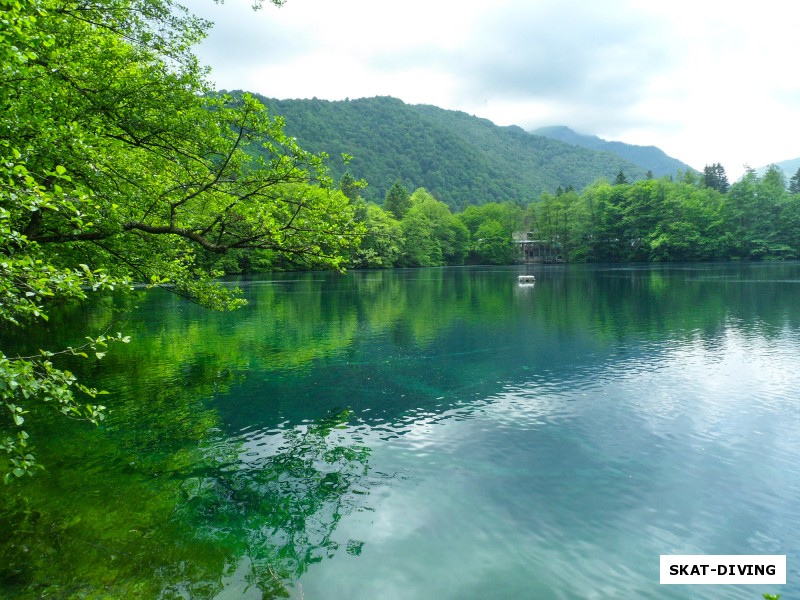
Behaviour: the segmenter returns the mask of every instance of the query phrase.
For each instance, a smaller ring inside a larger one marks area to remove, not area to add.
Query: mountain
[[[786,176],[787,180],[788,180],[796,174],[800,168],[800,157],[779,162],[774,164],[782,170]],[[765,165],[754,170],[759,176],[763,176],[771,165]]]
[[[466,205],[509,200],[526,204],[546,191],[553,193],[560,186],[580,190],[599,178],[614,179],[621,169],[630,181],[645,178],[647,170],[612,153],[586,149],[529,133],[516,126],[500,127],[485,119],[426,105],[409,105],[390,96],[341,101],[312,99],[294,100],[276,100],[252,94],[266,105],[271,113],[285,117],[287,134],[296,137],[301,147],[316,153],[324,151],[331,155],[330,165],[333,177],[340,178],[346,169],[338,158],[344,152],[354,157],[346,168],[353,177],[365,179],[369,184],[362,192],[363,198],[380,203],[393,183],[398,180],[411,191],[423,186],[436,197],[456,209],[463,209]]]
[[[686,172],[695,170],[688,165],[676,159],[671,157],[655,146],[639,146],[616,141],[607,141],[596,136],[582,135],[565,126],[553,126],[536,129],[530,133],[589,149],[610,152],[646,170],[651,170],[655,177],[673,176],[679,171]]]

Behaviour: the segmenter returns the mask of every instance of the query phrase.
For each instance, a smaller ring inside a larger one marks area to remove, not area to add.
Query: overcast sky
[[[289,0],[281,9],[269,4],[254,13],[251,0],[228,0],[221,6],[209,0],[184,1],[194,13],[216,23],[206,41],[196,50],[202,62],[213,68],[211,78],[218,89],[242,89],[275,98],[317,98],[333,100],[389,95],[411,104],[426,103],[487,118],[499,125],[515,124],[527,129],[550,125],[566,125],[579,132],[640,145],[654,145],[701,171],[705,164],[721,162],[732,181],[742,173],[744,163],[756,167],[800,156],[800,6],[786,1],[735,2],[711,0],[410,0],[387,2],[376,0]]]

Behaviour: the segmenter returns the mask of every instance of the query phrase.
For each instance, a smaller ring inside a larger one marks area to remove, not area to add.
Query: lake
[[[131,344],[113,346],[101,362],[75,361],[71,366],[84,381],[107,390],[108,418],[98,427],[45,413],[29,419],[32,438],[45,471],[3,491],[0,507],[0,597],[274,598],[339,599],[699,598],[759,600],[764,591],[800,599],[800,397],[800,263],[644,265],[553,265],[260,275],[227,281],[242,288],[249,306],[231,313],[211,313],[159,290],[56,314],[46,330],[30,333],[25,345],[58,348],[110,327],[132,336]],[[787,586],[659,586],[659,558],[663,554],[787,554]],[[535,286],[518,286],[517,274],[535,274]]]

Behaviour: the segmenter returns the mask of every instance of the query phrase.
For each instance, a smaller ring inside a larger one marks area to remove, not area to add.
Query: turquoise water
[[[109,391],[109,419],[99,428],[42,415],[32,433],[46,472],[6,493],[0,515],[0,594],[22,597],[123,597],[391,599],[578,598],[760,598],[763,591],[800,599],[800,403],[800,263],[650,266],[554,266],[404,270],[376,272],[282,274],[238,279],[250,305],[235,313],[212,314],[162,292],[141,294],[133,305],[110,301],[89,311],[73,310],[28,342],[64,344],[111,323],[134,337],[130,345],[114,348],[101,363],[73,365],[82,378]],[[659,586],[660,554],[787,554],[787,586]],[[536,274],[534,287],[517,286],[519,273]]]

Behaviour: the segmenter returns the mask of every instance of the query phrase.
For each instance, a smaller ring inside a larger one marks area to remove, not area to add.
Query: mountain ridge
[[[618,141],[609,141],[594,135],[579,134],[564,124],[555,126],[542,127],[529,132],[537,135],[541,135],[590,149],[608,151],[652,172],[655,177],[672,176],[679,172],[696,171],[691,166],[679,160],[669,156],[660,149],[653,145],[645,146],[630,144]]]
[[[396,180],[409,189],[423,188],[455,209],[505,200],[525,205],[543,193],[571,187],[579,191],[602,177],[612,181],[622,170],[629,181],[645,179],[648,170],[611,152],[594,150],[531,133],[518,126],[499,126],[487,119],[430,105],[410,105],[397,98],[385,96],[338,101],[311,99],[278,100],[253,93],[254,97],[266,105],[271,114],[285,117],[285,133],[296,138],[301,147],[316,153],[327,152],[332,158],[329,163],[333,177],[341,177],[347,170],[353,177],[366,179],[368,186],[360,192],[366,200],[381,203],[387,191]],[[336,159],[343,153],[353,157],[346,166]]]
[[[762,166],[755,169],[756,173],[760,176],[762,176],[768,171],[769,167],[773,165],[781,169],[788,180],[796,174],[800,168],[800,157],[798,157]]]

